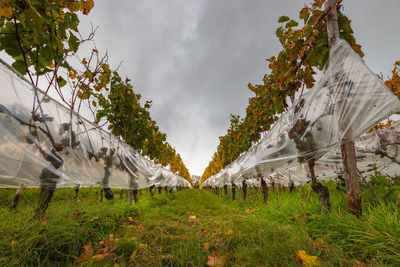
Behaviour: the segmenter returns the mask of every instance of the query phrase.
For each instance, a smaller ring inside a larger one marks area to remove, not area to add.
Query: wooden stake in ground
[[[243,180],[242,185],[243,196],[243,200],[245,200],[247,196],[247,184],[245,180]]]
[[[235,199],[236,190],[236,186],[235,183],[232,183],[232,201],[236,200]]]
[[[342,160],[343,164],[345,180],[346,184],[347,196],[348,208],[349,212],[357,216],[361,216],[362,214],[361,197],[359,181],[360,176],[357,168],[355,147],[354,142],[343,139],[343,143],[341,145]],[[328,43],[330,49],[340,38],[339,33],[339,29],[337,17],[336,0],[327,0],[326,4],[327,16],[327,21]]]
[[[23,190],[24,186],[23,184],[19,184],[19,187],[17,189],[13,199],[12,205],[10,207],[10,211],[15,210],[19,202],[21,194]]]

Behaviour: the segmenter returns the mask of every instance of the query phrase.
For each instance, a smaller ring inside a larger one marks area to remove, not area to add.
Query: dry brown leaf
[[[146,250],[148,248],[147,244],[141,243],[139,243],[139,248],[143,250]]]
[[[227,255],[222,256],[217,252],[215,252],[209,256],[208,257],[208,263],[207,261],[206,265],[211,266],[215,266],[219,267],[224,266]]]
[[[11,246],[13,250],[17,247],[18,247],[19,244],[17,244],[19,243],[13,240],[11,243]]]
[[[109,253],[106,253],[102,254],[94,255],[92,258],[94,261],[98,263],[105,259],[105,258],[109,256]]]
[[[80,257],[81,259],[86,260],[91,256],[93,255],[94,250],[91,243],[88,243],[88,244],[84,246]]]
[[[253,213],[254,211],[254,209],[246,209],[246,213]]]

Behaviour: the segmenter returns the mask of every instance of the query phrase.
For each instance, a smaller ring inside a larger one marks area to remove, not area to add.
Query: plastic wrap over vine
[[[292,180],[299,184],[309,180],[306,166],[308,161],[316,160],[316,174],[323,179],[332,179],[342,175],[341,156],[338,146],[345,141],[358,139],[357,155],[360,170],[367,173],[369,169],[378,169],[392,173],[399,171],[398,164],[387,166],[381,158],[376,156],[379,143],[373,134],[359,139],[368,129],[400,110],[400,101],[364,63],[361,59],[345,41],[341,40],[332,47],[330,61],[322,76],[315,86],[297,100],[280,118],[252,149],[242,155],[234,162],[219,173],[213,176],[211,181],[205,185],[219,186],[227,182],[239,185],[243,179],[251,179],[255,177],[263,177],[269,182],[288,183]],[[398,128],[390,128],[392,136],[398,134]]]
[[[1,60],[0,69],[0,187],[15,187],[20,186],[37,187],[43,184],[56,185],[61,187],[86,186],[101,186],[105,188],[127,188],[134,189],[143,188],[153,185],[190,187],[189,183],[184,179],[140,156],[138,152],[115,136],[100,129],[94,124],[74,113],[33,86]]]

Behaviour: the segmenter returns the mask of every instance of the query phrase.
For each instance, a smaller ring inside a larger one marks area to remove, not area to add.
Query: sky
[[[229,114],[244,115],[251,93],[247,86],[249,82],[258,84],[268,71],[267,58],[277,54],[281,49],[275,34],[276,28],[280,26],[277,20],[283,15],[298,19],[299,10],[310,1],[286,0],[254,0],[250,1],[236,0],[120,0],[116,1],[96,0],[94,8],[88,16],[81,16],[80,32],[86,33],[90,29],[90,25],[99,26],[95,38],[97,49],[101,52],[109,51],[111,65],[116,67],[122,62],[120,73],[132,80],[135,92],[140,93],[144,100],[152,100],[151,115],[157,122],[161,130],[166,133],[168,142],[175,147],[192,175],[201,175],[214,153],[219,142],[218,137],[224,135],[229,125]],[[357,42],[361,44],[365,55],[365,62],[374,72],[389,75],[395,61],[400,59],[400,31],[398,17],[400,0],[343,0],[344,12],[351,19]]]

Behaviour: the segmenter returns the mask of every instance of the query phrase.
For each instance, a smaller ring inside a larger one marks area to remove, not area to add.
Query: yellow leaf
[[[133,222],[133,218],[132,217],[128,217],[128,221],[131,222]]]
[[[203,245],[203,249],[204,251],[208,251],[209,249],[209,247],[210,243],[204,243]]]
[[[195,220],[196,219],[196,215],[190,215],[189,218],[189,220]]]
[[[83,13],[84,15],[88,15],[90,11],[94,6],[94,0],[88,0],[84,2],[83,3]]]
[[[233,231],[232,230],[228,230],[228,231],[224,233],[227,235],[232,235],[233,233]]]
[[[148,248],[147,245],[148,244],[140,243],[139,246],[140,249],[145,250]]]
[[[96,216],[92,218],[91,217],[90,222],[93,222],[95,220],[100,219],[98,218],[100,217]]]
[[[13,18],[12,17],[12,9],[9,5],[5,4],[0,4],[0,17],[5,17],[9,19]]]
[[[19,259],[20,258],[16,257],[12,259],[12,264],[17,265],[19,264]]]
[[[100,262],[106,258],[109,254],[110,253],[106,253],[102,254],[95,255],[91,258],[96,262]]]
[[[248,208],[250,209],[246,209],[246,213],[253,213],[254,211],[255,210]]]
[[[135,256],[136,258],[137,250],[135,250],[131,253],[130,258],[130,260],[134,260]]]
[[[312,256],[306,253],[306,251],[302,250],[298,250],[296,253],[297,257],[300,258],[304,266],[321,266],[321,262],[319,260],[316,256]]]
[[[12,249],[16,249],[14,248],[18,247],[18,242],[17,242],[13,240],[11,243],[11,244]]]

